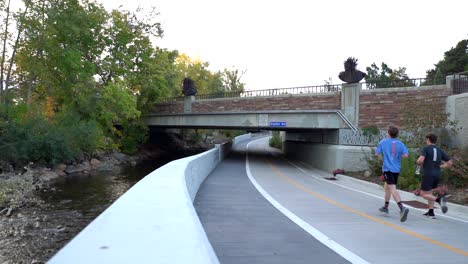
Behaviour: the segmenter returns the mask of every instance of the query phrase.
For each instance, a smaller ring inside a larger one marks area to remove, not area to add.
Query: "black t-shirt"
[[[436,146],[434,145],[426,145],[421,151],[421,155],[425,157],[423,168],[424,175],[427,176],[439,177],[441,173],[441,169],[440,166],[442,161],[446,162],[450,160],[450,157],[444,152]]]

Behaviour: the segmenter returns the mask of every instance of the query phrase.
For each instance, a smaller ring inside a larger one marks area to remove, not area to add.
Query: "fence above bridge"
[[[266,97],[286,95],[314,94],[333,93],[340,92],[342,88],[342,84],[323,84],[325,85],[306,86],[282,88],[267,89],[261,90],[230,91],[218,93],[200,94],[195,96],[196,100],[216,99],[223,98],[235,98],[258,97]],[[362,89],[366,90],[386,88],[407,87],[417,87],[434,85],[445,84],[446,80],[438,78],[433,79],[427,78],[416,78],[412,79],[393,80],[379,81],[370,81],[362,83]],[[163,98],[159,100],[159,103],[181,102],[185,98],[183,96]]]

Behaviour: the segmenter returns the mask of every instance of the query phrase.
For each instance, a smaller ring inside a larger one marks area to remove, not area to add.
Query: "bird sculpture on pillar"
[[[194,96],[197,94],[197,90],[196,88],[193,80],[187,77],[185,77],[183,81],[183,88],[182,92],[184,95],[185,96]]]
[[[357,59],[353,57],[349,57],[344,63],[344,65],[345,71],[340,72],[339,77],[339,79],[346,83],[358,83],[364,78],[368,75],[356,69],[357,65]]]

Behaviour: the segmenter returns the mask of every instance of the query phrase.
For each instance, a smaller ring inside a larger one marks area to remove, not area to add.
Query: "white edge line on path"
[[[368,262],[328,237],[324,234],[315,228],[284,207],[259,185],[252,175],[250,168],[249,157],[249,145],[262,139],[258,139],[248,143],[246,146],[246,172],[250,181],[263,197],[282,213],[292,221],[320,242],[344,258],[352,263],[366,264],[370,262]]]
[[[286,161],[306,175],[314,178],[315,179],[344,188],[350,190],[363,194],[383,200],[384,198],[376,195],[359,190],[333,182],[311,174],[306,171],[293,162],[285,158],[284,158]],[[466,223],[468,223],[468,221],[458,218],[441,214],[437,214],[437,216],[459,221]],[[411,207],[410,208],[421,212],[425,212],[425,210],[414,207],[408,205],[404,205],[409,207]],[[391,199],[391,203],[396,204],[396,202],[392,200]]]

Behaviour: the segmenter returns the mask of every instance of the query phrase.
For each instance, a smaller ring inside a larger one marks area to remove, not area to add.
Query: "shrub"
[[[468,186],[468,147],[463,150],[453,149],[447,152],[451,158],[453,162],[453,166],[449,169],[443,170],[442,179],[447,185],[457,188],[464,188]]]
[[[398,181],[398,186],[401,190],[402,189],[411,191],[419,188],[420,186],[421,181],[421,177],[415,175],[416,167],[416,161],[420,154],[415,151],[411,151],[409,152],[409,156],[408,158],[404,158],[402,159],[401,168],[401,172]]]
[[[398,182],[398,188],[406,190],[413,190],[419,188],[420,182],[420,178],[415,176],[416,165],[416,161],[419,155],[416,151],[410,151],[408,158],[403,158],[401,165],[401,171]],[[367,163],[370,171],[374,176],[378,176],[382,175],[382,159],[375,155],[370,155],[366,157]]]
[[[54,122],[40,116],[28,117],[21,121],[0,122],[0,159],[17,165],[21,165],[31,161],[35,162],[42,161],[51,164],[66,160],[71,160],[75,159],[84,153],[92,153],[97,149],[103,137],[102,131],[97,122],[81,120],[75,116],[69,115],[67,119],[63,116]]]
[[[242,130],[226,130],[225,129],[224,134],[227,138],[231,138],[232,139],[238,136],[245,134],[246,132]]]
[[[378,158],[375,154],[374,156],[375,150],[375,148],[373,148],[371,149],[372,153],[366,156],[365,159],[368,165],[369,170],[371,173],[371,175],[378,176],[380,176],[382,173],[382,159]]]
[[[282,143],[279,131],[273,131],[272,136],[269,140],[269,146],[279,149],[282,149]]]
[[[148,138],[148,127],[140,121],[134,121],[132,122],[126,122],[122,127],[121,150],[125,153],[130,154],[135,153],[138,149],[139,145],[146,142]]]

